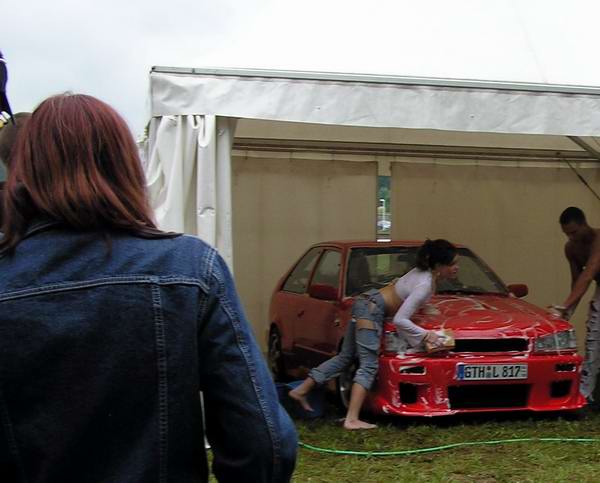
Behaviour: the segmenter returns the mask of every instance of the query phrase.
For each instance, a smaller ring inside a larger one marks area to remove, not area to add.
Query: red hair
[[[42,102],[22,129],[12,154],[12,168],[7,181],[4,203],[3,238],[0,242],[0,249],[12,249],[21,241],[32,218],[41,216],[55,220],[66,226],[81,230],[116,229],[128,231],[139,236],[153,237],[167,234],[158,230],[153,220],[145,189],[145,179],[135,143],[126,123],[114,109],[96,98],[85,95],[63,94],[51,97]]]

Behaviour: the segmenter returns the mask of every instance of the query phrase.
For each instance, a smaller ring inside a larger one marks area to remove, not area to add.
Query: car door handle
[[[333,324],[335,327],[339,327],[341,323],[341,321],[340,317],[336,317],[333,322]]]
[[[305,310],[302,310],[298,312],[297,315],[299,317],[303,316],[305,312]]]

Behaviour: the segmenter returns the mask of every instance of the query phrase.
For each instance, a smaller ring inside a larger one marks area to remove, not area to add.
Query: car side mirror
[[[321,284],[314,284],[309,287],[308,292],[310,296],[317,299],[324,300],[328,301],[337,300],[337,289],[331,285]]]
[[[525,297],[528,293],[528,286],[525,284],[509,284],[507,287],[510,293],[519,298]]]

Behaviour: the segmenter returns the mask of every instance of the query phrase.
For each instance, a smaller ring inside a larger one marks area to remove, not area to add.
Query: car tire
[[[284,365],[281,338],[281,334],[277,328],[272,328],[269,334],[268,349],[268,364],[275,381],[284,381],[286,377]]]
[[[572,410],[568,410],[560,411],[559,414],[561,417],[567,421],[580,421],[586,419],[591,413],[590,409],[586,405],[586,407],[578,409]]]

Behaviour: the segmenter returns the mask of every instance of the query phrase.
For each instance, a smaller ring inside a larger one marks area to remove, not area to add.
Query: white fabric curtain
[[[216,248],[233,271],[231,208],[231,151],[236,123],[234,119],[205,115],[184,115],[153,118],[150,127],[149,144],[145,150],[147,158],[144,162],[151,204],[159,227],[164,230],[182,232],[198,236]]]

